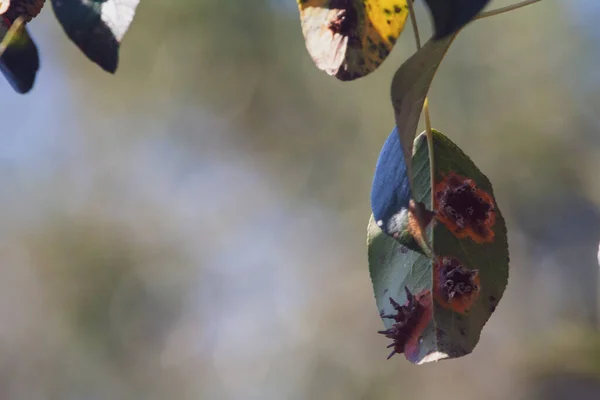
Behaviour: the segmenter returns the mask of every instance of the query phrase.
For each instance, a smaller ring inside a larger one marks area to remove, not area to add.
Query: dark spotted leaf
[[[69,37],[89,59],[96,63],[107,72],[115,73],[118,65],[119,47],[121,42],[133,19],[139,0],[52,0],[53,9],[58,20]]]
[[[372,72],[386,59],[403,29],[409,13],[407,0],[298,0],[302,29],[307,49],[318,68],[343,81],[350,81],[364,76]]]
[[[430,186],[429,159],[427,141],[424,132],[415,141],[413,162],[414,170],[414,199],[431,210],[431,186],[435,193],[432,218],[425,231],[434,251],[432,257],[407,248],[407,239],[414,216],[410,210],[398,216],[398,225],[407,230],[395,239],[384,233],[372,215],[368,229],[368,249],[369,267],[377,306],[386,327],[381,333],[391,340],[392,355],[403,352],[408,360],[418,364],[444,359],[460,357],[472,352],[479,340],[480,333],[503,295],[508,279],[508,248],[505,222],[495,200],[491,183],[462,151],[441,133],[434,131],[435,183]],[[393,131],[385,146],[389,153],[403,154]],[[392,170],[402,170],[402,157],[389,158],[386,165]],[[400,184],[401,195],[386,194],[383,199],[406,199],[405,184]]]
[[[40,65],[39,57],[37,48],[26,28],[23,19],[19,18],[9,26],[6,19],[0,20],[0,34],[2,41],[0,44],[0,69],[7,80],[16,92],[23,94],[29,92],[33,87],[38,69]]]
[[[440,39],[457,32],[474,18],[489,2],[489,0],[424,0],[432,14],[434,25],[434,39]]]

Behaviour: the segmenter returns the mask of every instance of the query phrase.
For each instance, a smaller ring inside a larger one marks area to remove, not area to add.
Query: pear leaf
[[[119,50],[120,44],[133,19],[139,0],[52,0],[54,12],[67,35],[89,59],[97,64],[107,72],[114,73],[118,67]]]
[[[395,238],[382,230],[372,214],[368,227],[368,252],[369,266],[377,307],[386,328],[379,332],[392,340],[390,357],[402,352],[410,362],[418,364],[464,356],[472,352],[479,340],[481,331],[501,299],[507,284],[509,259],[506,226],[494,196],[490,181],[458,147],[438,131],[433,131],[435,178],[434,186],[430,183],[428,144],[424,132],[415,139],[413,163],[414,169],[414,199],[433,211],[433,216],[426,228],[426,234],[433,250],[431,257],[407,247],[402,241],[407,236],[405,232]],[[409,210],[398,217],[398,224],[410,232],[412,212]],[[402,158],[390,158],[386,168],[402,168]],[[400,153],[399,140],[387,145],[394,145],[396,154]],[[434,205],[431,204],[431,187],[434,191]],[[389,136],[394,139],[395,131]]]
[[[397,70],[392,80],[391,89],[392,104],[394,109],[395,119],[410,184],[412,187],[412,165],[411,161],[415,136],[424,102],[437,70],[455,37],[454,34],[441,40],[429,40],[426,44],[403,63]]]
[[[376,69],[387,57],[404,28],[409,12],[407,0],[297,0],[300,14],[301,24],[307,50],[318,68],[342,81],[350,81],[367,75]]]
[[[434,30],[434,39],[440,39],[452,34],[456,33],[473,19],[489,2],[489,0],[424,0],[433,16]]]

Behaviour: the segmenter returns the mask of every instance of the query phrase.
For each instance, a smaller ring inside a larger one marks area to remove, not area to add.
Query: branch
[[[511,5],[492,10],[485,12],[483,12],[476,16],[473,20],[477,20],[486,18],[501,14],[515,10],[526,6],[540,2],[542,0],[524,0],[520,2],[512,5]]]

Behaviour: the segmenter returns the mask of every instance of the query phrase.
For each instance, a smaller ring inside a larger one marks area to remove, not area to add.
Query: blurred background
[[[346,399],[600,399],[600,309],[597,253],[600,236],[600,25],[600,3],[596,0],[544,1],[537,5],[470,25],[453,45],[433,85],[430,97],[433,126],[452,138],[490,178],[508,224],[512,273],[502,302],[484,330],[476,351],[465,358],[416,367],[399,356],[386,361],[388,340],[375,333],[382,326],[373,297],[366,258],[366,225],[370,214],[369,191],[377,154],[394,124],[388,89],[394,69],[415,50],[409,25],[388,60],[373,75],[343,84],[316,69],[305,48],[294,0],[143,0],[122,48],[118,73],[112,77],[87,60],[62,32],[49,5],[30,27],[43,59],[34,92],[21,97],[0,79],[0,105],[4,117],[0,142],[0,399],[17,399]],[[416,7],[424,37],[430,34],[429,18],[420,1]],[[492,0],[490,7],[504,6],[510,1]]]

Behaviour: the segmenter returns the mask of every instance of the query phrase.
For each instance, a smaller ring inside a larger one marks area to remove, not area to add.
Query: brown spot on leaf
[[[434,213],[427,209],[423,203],[420,202],[416,203],[412,198],[409,203],[408,224],[407,229],[410,234],[423,248],[424,246],[423,240],[424,236],[424,233],[422,228],[419,223],[418,215],[420,214],[423,219],[424,229],[431,223]]]
[[[407,296],[407,300],[402,306],[390,297],[390,302],[395,310],[395,314],[381,315],[382,318],[389,318],[395,321],[391,328],[377,332],[393,340],[393,341],[388,347],[393,349],[389,355],[388,359],[397,354],[405,353],[408,360],[415,359],[419,352],[418,350],[422,340],[422,334],[432,318],[432,310],[431,293],[429,290],[425,290],[414,296],[405,286]]]
[[[333,0],[329,3],[331,8],[337,11],[329,17],[328,28],[335,34],[339,34],[350,38],[355,41],[356,39],[353,34],[357,27],[357,16],[356,11],[350,0]]]
[[[489,299],[490,305],[490,312],[492,313],[496,310],[497,302],[498,302],[495,296],[490,295],[488,299]]]
[[[495,223],[495,205],[491,196],[477,186],[473,180],[451,172],[444,179],[435,185],[435,206],[436,218],[440,221],[453,233],[459,238],[469,237],[474,241],[478,243],[492,242],[494,238],[493,227]]]
[[[441,305],[458,313],[464,314],[467,313],[478,297],[480,290],[480,282],[478,270],[468,270],[458,259],[450,257],[436,257],[434,265],[434,296],[436,301]]]

